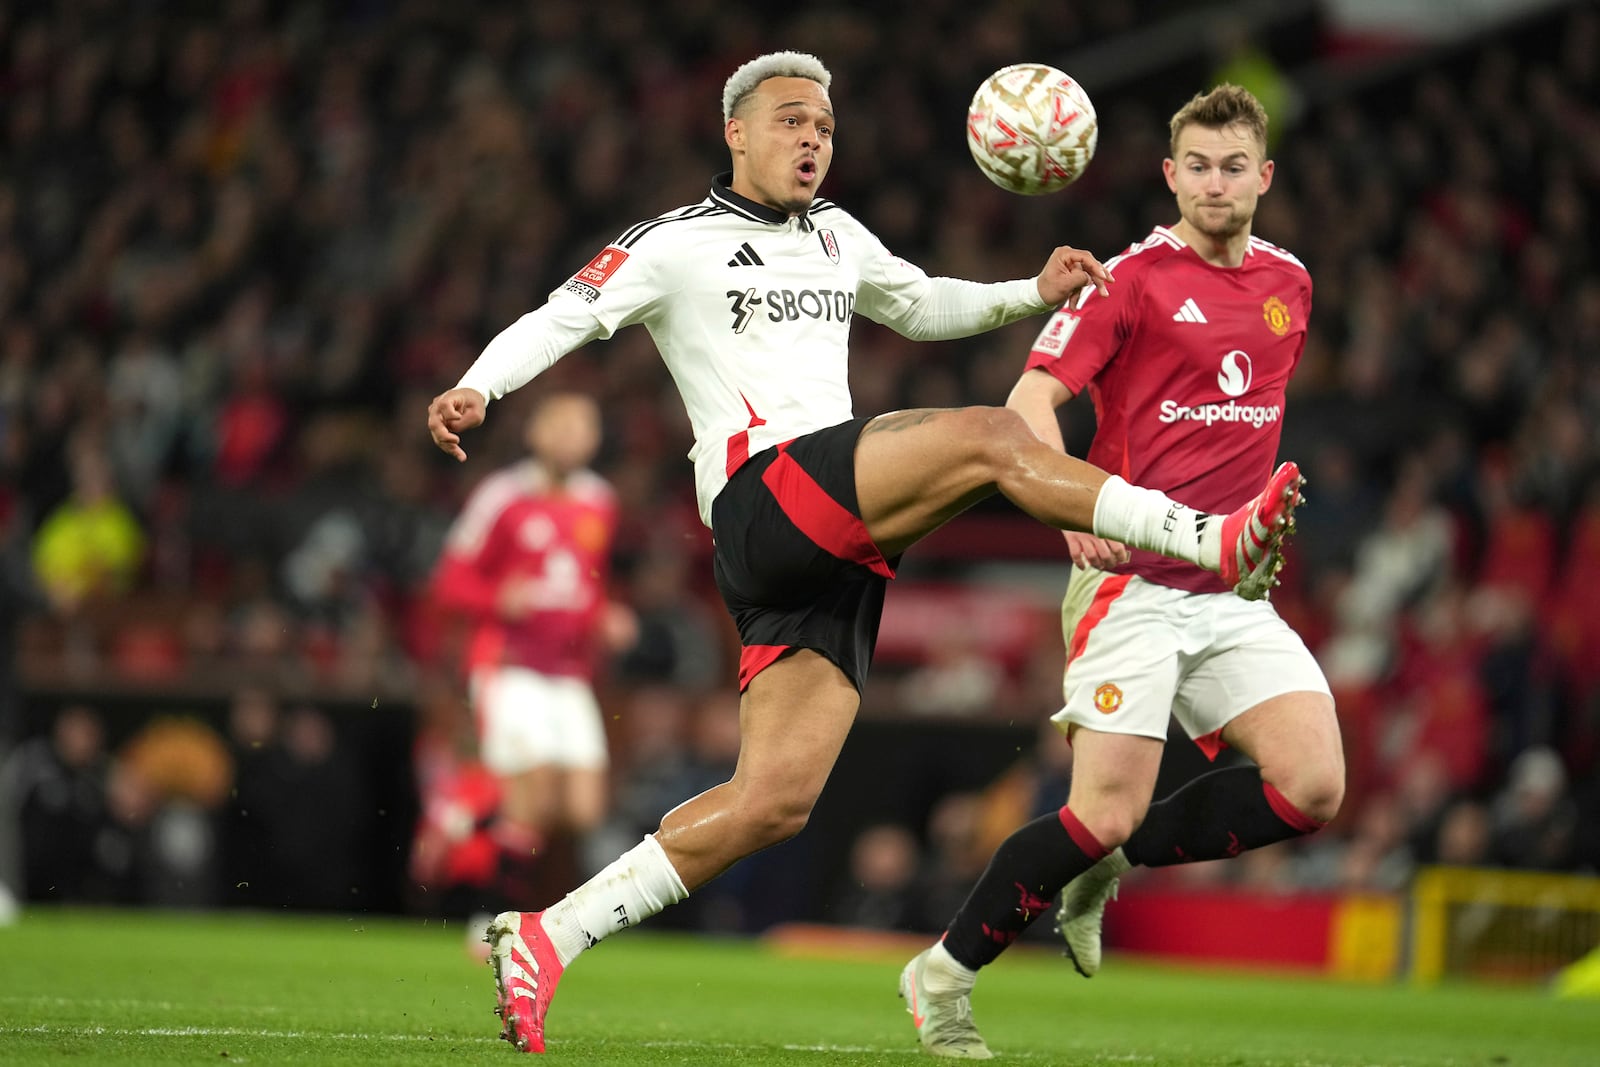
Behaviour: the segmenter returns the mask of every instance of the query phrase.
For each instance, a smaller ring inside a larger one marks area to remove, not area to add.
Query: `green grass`
[[[469,1064],[521,1062],[509,1046],[497,1041],[488,968],[467,958],[462,929],[437,922],[35,910],[0,932],[0,1064]],[[1311,979],[1172,969],[1113,957],[1095,981],[1083,981],[1050,952],[1012,953],[985,974],[974,1000],[977,1021],[1003,1060],[1035,1064],[1243,1067],[1557,1067],[1600,1064],[1600,1003],[1556,1000],[1537,990],[1454,986],[1421,992],[1402,986],[1343,985]],[[922,1061],[894,986],[905,953],[897,949],[849,961],[784,957],[760,943],[644,933],[627,934],[586,955],[565,979],[550,1018],[548,1060],[577,1064],[914,1065]]]

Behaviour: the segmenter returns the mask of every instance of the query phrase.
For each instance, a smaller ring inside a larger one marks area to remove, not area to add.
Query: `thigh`
[[[834,663],[815,651],[802,650],[775,663],[750,682],[740,703],[741,745],[733,780],[748,789],[814,800],[828,777],[859,709],[860,697],[854,685]]]
[[[892,557],[996,490],[996,453],[1027,427],[1005,409],[975,407],[952,409],[921,409],[893,412],[873,418],[860,433],[855,452],[855,481],[862,520],[885,556]]]
[[[1329,687],[1322,671],[1301,639],[1266,602],[1248,602],[1228,594],[1205,594],[1210,642],[1196,652],[1179,688],[1173,710],[1178,723],[1213,757],[1220,741],[1242,748],[1242,741],[1271,744],[1267,737],[1255,738],[1251,722],[1235,729],[1234,723],[1259,707],[1288,708],[1295,719],[1306,717],[1306,724],[1320,734],[1330,729],[1336,743],[1337,729]],[[1260,753],[1245,751],[1254,759]]]
[[[732,780],[687,800],[664,816],[656,836],[686,887],[693,891],[740,859],[797,831],[808,817],[832,769],[859,708],[858,690],[837,666],[816,652],[801,650],[778,661],[752,679],[740,702],[741,747]]]
[[[1064,707],[1052,718],[1063,731],[1080,726],[1102,733],[1139,736],[1164,742],[1180,675],[1181,619],[1173,614],[1181,594],[1128,575],[1073,569],[1063,604],[1063,632],[1068,658],[1063,680]]]
[[[1159,773],[1164,742],[1150,737],[1100,732],[1090,728],[1079,728],[1072,732],[1073,764],[1068,805],[1079,820],[1096,838],[1109,847],[1122,843],[1143,819],[1150,803]]]
[[[607,809],[608,779],[604,770],[597,768],[569,768],[563,773],[560,791],[560,800],[564,821],[568,827],[578,832],[586,832],[598,826],[604,818]]]
[[[501,814],[514,823],[532,827],[543,827],[552,822],[557,808],[561,804],[562,773],[555,765],[546,764],[500,777],[501,799],[499,809]]]
[[[1326,692],[1299,690],[1272,697],[1247,709],[1223,727],[1222,739],[1251,758],[1261,768],[1263,777],[1289,796],[1301,794],[1296,782],[1330,777],[1342,783],[1344,775],[1343,746],[1333,700]]]

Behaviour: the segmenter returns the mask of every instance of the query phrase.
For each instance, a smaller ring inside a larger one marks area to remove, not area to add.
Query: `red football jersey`
[[[1052,315],[1033,345],[1027,367],[1046,369],[1075,394],[1087,386],[1098,422],[1088,461],[1133,483],[1160,490],[1189,507],[1211,512],[1231,512],[1258,493],[1273,468],[1279,443],[1287,384],[1303,352],[1312,295],[1311,277],[1296,257],[1254,236],[1240,268],[1211,266],[1167,227],[1156,227],[1152,234],[1106,264],[1116,275],[1107,298],[1090,288]],[[1226,592],[1222,579],[1194,565],[1134,549],[1130,563],[1119,569],[1167,586],[1198,592]]]
[[[544,469],[531,459],[489,476],[474,490],[449,534],[431,586],[438,602],[471,615],[476,623],[468,657],[470,666],[517,665],[550,675],[592,678],[599,659],[598,628],[606,602],[610,554],[617,524],[616,500],[609,484],[591,472],[577,472],[558,490],[553,490]],[[498,606],[502,589],[511,582],[528,584],[530,604],[518,617],[503,617]]]

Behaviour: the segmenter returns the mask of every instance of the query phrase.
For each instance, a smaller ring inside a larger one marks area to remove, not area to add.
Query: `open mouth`
[[[816,179],[818,171],[816,161],[811,159],[806,159],[799,163],[796,169],[796,172],[800,180],[808,183]]]

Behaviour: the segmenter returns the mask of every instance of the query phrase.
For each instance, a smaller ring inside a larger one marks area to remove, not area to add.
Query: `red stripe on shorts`
[[[780,449],[780,453],[763,474],[763,480],[795,526],[817,545],[838,558],[857,563],[886,578],[894,578],[894,573],[871,538],[862,520],[832,498],[787,452]]]
[[[1113,601],[1121,596],[1133,575],[1111,575],[1103,580],[1096,592],[1089,607],[1073,631],[1066,660],[1068,665],[1081,654],[1092,631],[1105,617]]]
[[[750,645],[741,647],[738,681],[739,692],[744,692],[754,677],[773,663],[789,650],[791,646],[781,645]]]

